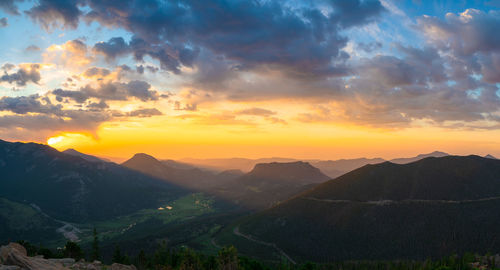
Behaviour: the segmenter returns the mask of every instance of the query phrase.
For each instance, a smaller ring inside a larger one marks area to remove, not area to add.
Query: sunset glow
[[[266,4],[222,5],[218,8],[186,12],[183,25],[173,25],[166,19],[153,27],[147,24],[150,11],[138,6],[109,7],[87,3],[76,6],[73,14],[44,3],[19,2],[0,11],[0,17],[6,22],[0,29],[0,35],[9,38],[0,45],[2,76],[0,82],[0,139],[41,142],[61,150],[72,148],[91,154],[124,159],[138,152],[147,152],[160,158],[209,157],[284,157],[330,159],[364,157],[390,158],[438,150],[454,154],[500,154],[500,78],[498,41],[489,39],[490,34],[479,31],[487,23],[493,30],[500,22],[498,11],[488,4],[438,5],[389,0],[383,1],[354,2],[351,11],[339,4],[301,3],[294,7],[284,3],[274,6]],[[227,14],[241,13],[247,19],[233,29],[225,24],[224,19],[209,21],[195,20],[223,10]],[[170,9],[187,8],[189,4],[175,6],[164,5],[156,7],[167,19]],[[316,25],[303,14],[304,10],[321,11]],[[120,19],[112,23],[103,17],[103,10],[113,10]],[[146,17],[143,24],[132,20],[136,13]],[[291,22],[297,31],[284,31]],[[218,40],[211,39],[209,35],[220,35]]]

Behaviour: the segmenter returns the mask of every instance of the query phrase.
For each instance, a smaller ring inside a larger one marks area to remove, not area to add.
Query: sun
[[[61,142],[64,138],[64,136],[55,136],[57,137],[52,137],[47,140],[47,144],[51,146],[53,146]]]

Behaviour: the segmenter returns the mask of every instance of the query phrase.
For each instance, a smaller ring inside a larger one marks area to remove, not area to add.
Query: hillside
[[[309,188],[313,185],[326,181],[330,178],[322,173],[320,170],[312,166],[307,162],[297,162],[279,163],[277,162],[256,164],[253,170],[231,182],[225,185],[217,187],[217,194],[244,206],[253,209],[259,209],[266,208],[273,205]]]
[[[298,260],[326,261],[360,259],[422,259],[466,252],[486,252],[500,249],[500,218],[497,214],[500,204],[500,161],[476,156],[449,156],[440,158],[427,158],[410,164],[402,165],[387,162],[375,165],[367,165],[328,182],[324,183],[277,206],[250,217],[239,225],[240,232],[266,242],[274,243],[292,257]]]
[[[130,159],[121,164],[123,166],[157,178],[169,183],[199,191],[205,191],[209,190],[214,186],[219,184],[218,181],[220,180],[215,173],[208,171],[199,169],[195,167],[181,166],[176,163],[161,161],[158,160],[152,156],[142,153],[136,154]],[[236,178],[238,176],[231,177],[226,175],[224,179],[229,178],[229,180]]]
[[[45,145],[30,143],[12,143],[0,140],[0,191],[0,196],[12,201],[35,205],[51,217],[67,221],[76,222],[105,219],[129,213],[145,208],[155,208],[160,202],[173,200],[187,193],[184,190],[156,179],[112,163],[96,162],[91,162],[79,157],[65,154]]]
[[[368,164],[376,164],[384,162],[385,160],[381,158],[359,158],[355,159],[343,159],[337,160],[317,161],[311,162],[312,165],[320,169],[320,170],[331,178],[335,178],[341,175],[353,170],[361,167]]]

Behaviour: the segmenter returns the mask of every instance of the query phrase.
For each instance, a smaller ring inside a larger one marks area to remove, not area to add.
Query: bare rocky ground
[[[8,245],[0,247],[0,270],[85,270],[83,269],[90,270],[137,270],[135,266],[124,265],[115,263],[111,265],[103,265],[100,261],[88,262],[81,260],[75,263],[75,260],[71,258],[55,259],[46,259],[40,256],[32,257],[27,256],[27,251],[23,246],[17,243],[9,243]]]

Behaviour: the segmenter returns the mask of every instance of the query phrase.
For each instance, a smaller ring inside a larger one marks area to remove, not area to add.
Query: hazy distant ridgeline
[[[256,164],[278,162],[283,163],[301,161],[296,159],[273,157],[275,158],[248,159],[244,158],[212,159],[181,159],[180,162],[212,170],[226,170],[237,169],[246,172],[250,171]],[[302,160],[321,170],[325,174],[331,178],[335,178],[348,172],[368,164],[378,164],[387,160],[380,158],[355,158],[353,159],[325,160]],[[406,158],[397,158],[388,161],[395,163],[402,164],[413,162],[428,157],[441,157],[449,155],[443,152],[436,151],[431,153],[418,155],[414,157]]]
[[[319,170],[308,163],[298,161],[285,163],[264,163],[256,164],[253,170],[245,174],[238,170],[230,170],[219,173],[182,166],[173,167],[173,162],[162,162],[146,154],[137,154],[129,160],[121,165],[141,172],[180,186],[208,193],[250,209],[262,209],[270,206],[308,188],[312,185],[326,181],[330,179]]]
[[[239,226],[240,231],[268,242],[274,243],[296,259],[323,261],[359,259],[392,259],[403,258],[422,259],[470,251],[484,252],[500,250],[500,217],[497,213],[500,208],[500,160],[475,156],[448,156],[439,158],[427,158],[410,164],[400,165],[387,162],[375,165],[368,165],[322,184],[286,202],[251,217]]]

